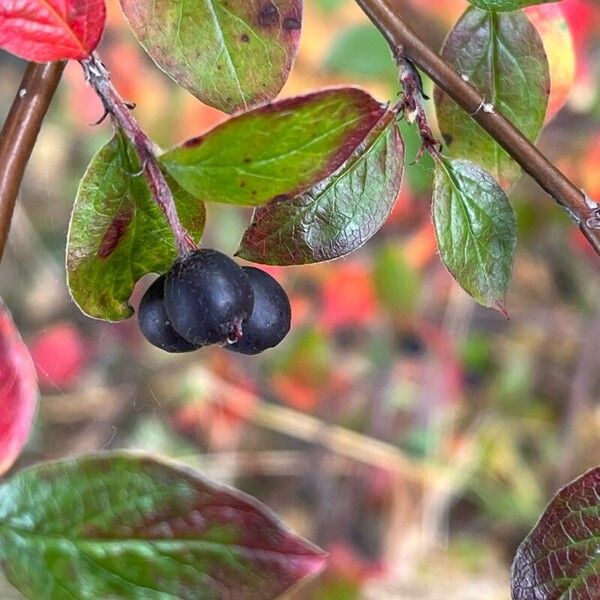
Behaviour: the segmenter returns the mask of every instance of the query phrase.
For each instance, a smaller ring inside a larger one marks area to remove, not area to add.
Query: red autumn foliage
[[[103,0],[0,0],[0,47],[24,59],[39,62],[72,59],[83,59],[90,55],[98,44],[103,31],[106,17],[106,8]]]
[[[71,323],[61,323],[50,328],[39,335],[33,342],[31,346],[31,352],[37,371],[41,387],[54,388],[72,387],[77,380],[85,366],[89,356],[85,342],[77,329]]]
[[[37,394],[36,375],[34,365],[28,350],[21,338],[8,312],[0,301],[0,474],[9,469],[20,453],[27,440],[35,415],[37,403]]]
[[[354,261],[340,264],[336,270],[331,272],[323,287],[323,307],[321,322],[327,332],[346,325],[358,326],[372,323],[377,314],[377,299],[371,276],[370,269],[358,262]]]

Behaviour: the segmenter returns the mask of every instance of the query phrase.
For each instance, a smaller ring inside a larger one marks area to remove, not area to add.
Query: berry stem
[[[142,129],[131,113],[131,106],[124,101],[111,82],[109,73],[95,52],[89,57],[80,61],[87,81],[100,98],[106,113],[110,115],[113,121],[130,141],[134,147],[154,200],[163,212],[175,237],[178,254],[182,257],[197,248],[195,243],[180,221],[173,196],[157,161],[154,144]]]
[[[9,232],[15,205],[24,173],[44,118],[59,83],[65,65],[64,61],[43,64],[33,63],[28,64],[1,132],[0,133],[0,260],[2,257]]]

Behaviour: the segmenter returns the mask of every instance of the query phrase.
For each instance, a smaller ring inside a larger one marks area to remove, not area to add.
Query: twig
[[[280,450],[246,451],[236,450],[178,456],[177,458],[201,470],[203,474],[220,480],[228,479],[233,480],[241,476],[286,477],[296,478],[307,468],[307,461],[306,452],[301,450]],[[340,475],[348,477],[352,474],[352,463],[342,457],[327,455],[324,465],[329,475]]]
[[[27,67],[0,135],[0,259],[2,258],[9,232],[15,205],[25,169],[37,138],[44,117],[57,87],[65,65],[64,61],[44,64],[29,63]]]
[[[427,484],[442,477],[458,477],[460,473],[456,471],[451,463],[452,457],[447,457],[447,464],[429,464],[408,456],[396,446],[340,426],[328,424],[315,417],[287,407],[275,405],[223,379],[208,369],[195,365],[190,376],[190,381],[201,382],[202,392],[212,403],[226,407],[228,411],[239,414],[241,418],[259,427],[279,433],[304,442],[318,446],[336,455],[370,466],[376,467],[397,473],[408,480]],[[164,382],[167,390],[174,377],[171,370]],[[237,402],[231,402],[230,398],[235,398],[243,406],[252,406],[251,410],[238,408]]]
[[[600,256],[600,208],[596,202],[588,198],[559,170],[495,107],[489,107],[484,97],[451,66],[426,45],[398,13],[391,0],[355,0],[359,6],[382,33],[396,56],[401,56],[411,61],[428,75],[439,88],[451,98],[479,123],[539,185],[570,213],[596,252]],[[481,109],[488,106],[488,110]]]
[[[421,76],[412,62],[401,55],[396,53],[395,59],[399,70],[399,80],[402,86],[402,97],[396,108],[398,112],[403,111],[408,122],[416,124],[421,140],[421,146],[415,159],[417,162],[425,150],[435,159],[440,159],[441,145],[435,138],[429,125],[423,103],[428,97],[424,95]]]
[[[140,163],[141,169],[140,175],[144,174],[148,182],[152,196],[167,218],[170,227],[174,234],[179,255],[183,256],[197,247],[179,219],[172,193],[158,164],[156,158],[154,145],[131,114],[132,105],[125,102],[113,86],[110,80],[109,74],[99,58],[95,53],[88,58],[81,61],[86,79],[101,99],[105,110],[112,118],[134,147]]]

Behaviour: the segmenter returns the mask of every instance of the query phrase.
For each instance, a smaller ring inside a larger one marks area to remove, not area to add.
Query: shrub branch
[[[56,90],[66,62],[58,62],[41,64],[30,62],[26,69],[1,132],[0,133],[0,259],[2,258],[9,232],[15,205],[25,170],[38,135],[45,115]]]
[[[570,214],[598,255],[600,255],[600,206],[589,198],[542,154],[516,127],[451,66],[430,48],[410,27],[390,0],[356,0],[357,3],[386,39],[395,57],[404,57],[413,63],[429,76],[437,86],[467,112],[550,196]]]

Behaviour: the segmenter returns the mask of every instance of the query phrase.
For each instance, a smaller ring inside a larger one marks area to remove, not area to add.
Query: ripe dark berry
[[[176,353],[193,351],[198,347],[191,343],[178,334],[171,325],[166,310],[164,300],[164,292],[165,276],[163,275],[156,280],[148,289],[144,295],[139,306],[138,317],[140,329],[147,340],[154,345],[168,352]]]
[[[166,277],[165,288],[165,306],[173,327],[182,336],[193,344],[205,345],[236,340],[240,337],[243,320],[251,313],[254,301],[252,289],[248,277],[232,259],[221,253],[214,250],[200,249],[176,261]]]
[[[291,307],[286,293],[277,281],[267,273],[254,267],[242,267],[248,277],[254,294],[254,306],[249,318],[242,324],[242,338],[237,342],[229,345],[226,349],[243,354],[257,354],[280,343],[289,332],[291,320]]]

